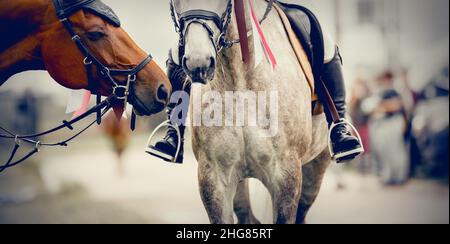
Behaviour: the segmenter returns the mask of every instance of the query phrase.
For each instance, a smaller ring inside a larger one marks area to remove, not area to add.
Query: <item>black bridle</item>
[[[231,48],[234,44],[239,43],[239,40],[235,40],[231,41],[226,39],[228,31],[228,28],[232,20],[233,6],[233,0],[228,0],[227,8],[224,13],[220,16],[217,13],[206,10],[196,9],[198,10],[190,10],[179,14],[176,9],[173,0],[170,0],[170,6],[171,16],[175,26],[175,29],[179,36],[179,50],[180,64],[182,64],[182,60],[185,54],[186,34],[191,24],[199,24],[208,32],[210,40],[214,47],[216,54],[220,53],[224,49]],[[220,33],[217,39],[215,39],[215,33],[207,21],[212,21],[220,31]]]
[[[97,59],[83,42],[80,36],[75,32],[72,24],[68,18],[75,12],[73,10],[69,11],[66,11],[61,4],[60,0],[52,0],[56,10],[56,14],[60,21],[64,26],[79,49],[84,56],[83,64],[84,64],[88,78],[89,89],[94,93],[97,93],[97,104],[99,104],[101,100],[101,96],[98,90],[100,83],[95,82],[93,74],[93,66],[95,66],[102,78],[109,82],[112,88],[112,92],[116,97],[117,100],[122,100],[125,107],[128,102],[142,110],[147,114],[151,114],[151,110],[144,105],[136,96],[134,87],[137,75],[143,68],[153,60],[152,55],[147,56],[142,62],[132,69],[119,70],[117,69],[110,69]],[[123,76],[127,77],[127,81],[120,81],[114,78],[116,76]],[[76,5],[77,9],[81,9],[84,5]],[[85,4],[91,3],[93,1],[87,1]]]
[[[63,121],[62,124],[54,128],[40,133],[29,135],[17,135],[6,129],[0,126],[0,130],[7,134],[0,134],[0,138],[14,140],[15,145],[6,163],[0,166],[0,173],[25,161],[35,154],[39,152],[41,147],[45,146],[49,147],[60,146],[67,147],[69,142],[71,142],[95,124],[100,124],[103,116],[118,102],[123,102],[125,107],[128,102],[150,114],[151,110],[146,107],[135,95],[134,86],[138,73],[148,64],[152,61],[152,55],[148,56],[139,64],[135,68],[122,70],[108,68],[94,56],[83,42],[79,35],[76,34],[69,18],[76,10],[82,9],[83,5],[87,5],[97,0],[93,0],[81,1],[73,6],[70,6],[66,13],[59,0],[52,0],[56,9],[58,17],[85,58],[82,61],[85,67],[88,78],[89,90],[97,94],[97,104],[92,108],[80,116],[69,121]],[[74,130],[74,125],[93,114],[97,114],[97,118],[87,126],[71,137],[66,140],[54,143],[43,143],[36,139],[37,138],[57,132],[65,129]],[[102,101],[98,90],[100,85],[94,81],[93,70],[93,66],[95,66],[100,75],[110,83],[112,89],[111,93],[106,99]],[[22,143],[30,144],[35,148],[18,161],[13,161]],[[134,131],[136,116],[133,111],[131,122],[131,127]],[[122,76],[127,77],[126,81],[120,81],[114,78],[116,76]]]
[[[215,50],[217,56],[223,49],[227,49],[240,42],[240,40],[227,40],[228,28],[232,20],[233,8],[233,0],[228,0],[226,11],[220,16],[216,13],[211,11],[198,9],[194,10],[190,10],[179,14],[176,9],[173,0],[170,0],[170,6],[171,16],[175,26],[175,30],[179,36],[179,65],[183,64],[183,59],[185,54],[186,34],[190,25],[194,23],[202,25],[208,33]],[[269,0],[265,13],[260,21],[261,25],[267,18],[277,0]],[[207,21],[213,21],[220,31],[219,37],[215,41],[215,34],[211,27]]]

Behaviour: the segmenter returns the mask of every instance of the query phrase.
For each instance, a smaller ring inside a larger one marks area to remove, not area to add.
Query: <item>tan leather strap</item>
[[[315,81],[311,64],[309,62],[308,57],[297,36],[293,30],[288,18],[281,8],[274,3],[274,9],[276,9],[280,17],[291,44],[297,57],[297,59],[306,77],[311,90],[312,98],[313,101],[317,101],[318,99],[315,93]]]

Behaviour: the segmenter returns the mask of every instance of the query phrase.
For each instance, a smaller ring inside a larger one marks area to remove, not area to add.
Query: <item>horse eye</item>
[[[97,41],[104,37],[106,34],[102,32],[96,31],[92,32],[88,32],[87,34],[87,37],[92,41]]]

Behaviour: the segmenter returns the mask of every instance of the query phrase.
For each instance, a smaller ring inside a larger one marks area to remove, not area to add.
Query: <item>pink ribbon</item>
[[[91,92],[86,90],[84,94],[83,101],[81,107],[73,114],[72,119],[78,117],[87,111],[90,101],[91,96]]]
[[[277,61],[266,39],[261,26],[259,22],[258,18],[254,10],[252,0],[248,0],[251,9],[252,19],[256,27],[262,42],[264,48],[266,52],[273,69],[275,69],[277,65]]]

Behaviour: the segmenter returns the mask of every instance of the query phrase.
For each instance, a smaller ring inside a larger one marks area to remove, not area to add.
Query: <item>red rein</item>
[[[250,61],[250,57],[249,42],[247,32],[246,15],[245,2],[249,1],[249,5],[251,14],[251,18],[254,23],[257,29],[252,31],[257,31],[257,33],[253,33],[253,35],[259,35],[264,49],[273,69],[275,69],[277,65],[277,60],[268,43],[267,39],[266,39],[261,26],[255,12],[254,12],[252,0],[236,0],[235,3],[235,8],[236,16],[241,47],[242,58],[244,63],[248,65]]]

